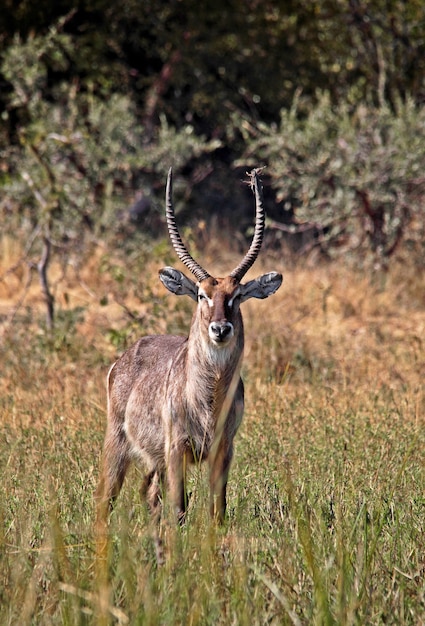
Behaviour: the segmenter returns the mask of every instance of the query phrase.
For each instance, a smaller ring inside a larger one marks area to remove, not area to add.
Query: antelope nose
[[[231,337],[233,333],[233,325],[229,322],[211,322],[209,328],[209,332],[211,339],[217,342],[221,342],[225,341]]]

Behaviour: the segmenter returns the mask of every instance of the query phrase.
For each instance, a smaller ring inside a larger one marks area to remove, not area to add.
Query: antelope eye
[[[203,293],[198,293],[198,301],[200,302],[206,300],[207,300],[207,296]]]

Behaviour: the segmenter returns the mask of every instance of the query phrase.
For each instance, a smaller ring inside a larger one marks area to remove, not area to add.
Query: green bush
[[[151,188],[156,176],[164,180],[171,163],[178,170],[193,158],[218,147],[218,141],[207,142],[195,135],[190,124],[176,132],[163,117],[153,137],[148,140],[133,102],[128,96],[115,93],[100,97],[90,85],[77,82],[57,82],[52,92],[48,85],[48,70],[54,65],[57,70],[66,67],[73,43],[72,38],[53,28],[46,36],[31,37],[24,43],[17,37],[4,53],[1,71],[11,84],[7,115],[15,114],[19,122],[17,128],[18,143],[3,142],[2,155],[8,165],[0,183],[4,196],[3,207],[8,201],[17,206],[14,219],[10,215],[10,225],[14,228],[28,222],[33,226],[47,226],[50,237],[58,242],[65,236],[77,242],[88,223],[98,232],[101,227],[114,231],[117,224],[117,210],[128,204],[137,188],[148,184]]]
[[[329,254],[356,253],[356,259],[372,259],[375,264],[383,267],[402,241],[407,242],[419,260],[423,258],[424,225],[423,212],[425,157],[425,110],[416,106],[411,100],[400,101],[395,112],[386,106],[377,108],[360,105],[353,109],[344,104],[333,108],[328,94],[323,94],[317,106],[304,115],[300,115],[300,105],[296,99],[292,109],[282,111],[279,125],[258,124],[247,131],[245,138],[247,145],[245,160],[267,164],[267,172],[270,176],[278,198],[293,207],[298,222],[315,222],[322,230],[321,243]]]
[[[11,87],[5,116],[14,116],[17,120],[15,141],[10,141],[5,132],[0,140],[0,151],[3,162],[0,183],[3,198],[0,205],[4,226],[3,232],[19,237],[24,253],[22,261],[38,269],[42,289],[48,308],[47,325],[52,328],[54,315],[54,297],[49,288],[48,268],[52,254],[60,255],[65,265],[69,254],[83,258],[87,235],[109,239],[123,228],[126,207],[134,201],[137,189],[147,189],[155,211],[155,180],[161,179],[161,212],[163,201],[163,188],[167,170],[172,164],[178,170],[191,160],[218,147],[218,141],[205,142],[188,124],[178,131],[168,125],[165,117],[148,137],[139,121],[135,103],[127,96],[114,92],[101,97],[90,83],[60,81],[49,87],[49,73],[53,66],[57,72],[66,69],[73,46],[73,39],[56,28],[45,35],[29,37],[25,43],[18,36],[4,53],[0,73],[8,80]]]

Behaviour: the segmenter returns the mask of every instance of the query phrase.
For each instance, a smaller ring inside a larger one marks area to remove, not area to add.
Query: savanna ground
[[[244,421],[236,439],[236,453],[230,479],[228,520],[224,529],[213,528],[208,521],[205,471],[195,472],[190,479],[191,502],[186,527],[176,530],[172,524],[166,526],[166,563],[158,568],[145,509],[139,498],[140,470],[132,469],[111,519],[108,564],[96,557],[93,502],[105,424],[105,376],[118,351],[139,334],[154,332],[183,332],[188,328],[192,303],[166,295],[157,278],[157,269],[173,262],[168,245],[162,244],[154,251],[126,256],[97,247],[88,258],[51,271],[57,305],[56,328],[50,336],[43,328],[44,307],[36,279],[24,265],[5,275],[22,253],[15,242],[3,238],[0,259],[1,370],[0,375],[0,464],[3,495],[0,502],[0,621],[1,625],[128,624],[425,624],[425,484],[424,463],[425,287],[423,273],[397,262],[385,277],[374,277],[335,264],[314,264],[293,268],[263,252],[251,275],[274,269],[284,273],[284,285],[272,299],[243,305],[247,340],[244,368],[247,401]],[[202,252],[202,263],[220,275],[236,261],[230,254],[213,264],[214,246]]]

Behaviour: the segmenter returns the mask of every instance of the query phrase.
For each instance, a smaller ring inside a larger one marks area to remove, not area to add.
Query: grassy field
[[[422,274],[400,264],[379,282],[336,264],[289,269],[264,255],[252,275],[273,269],[284,272],[284,284],[277,294],[265,302],[247,302],[244,311],[247,341],[244,369],[247,397],[245,417],[236,441],[236,454],[230,478],[228,522],[223,530],[212,527],[208,521],[206,471],[196,472],[190,477],[192,497],[186,526],[182,530],[166,523],[166,563],[157,567],[146,510],[138,498],[140,471],[133,467],[111,519],[107,563],[96,555],[93,501],[105,424],[105,375],[117,352],[140,333],[172,331],[183,332],[188,327],[192,304],[165,294],[155,275],[163,260],[133,262],[131,277],[123,259],[98,250],[78,269],[53,268],[58,323],[52,337],[41,330],[42,303],[37,286],[22,269],[7,274],[0,283],[0,473],[3,493],[0,502],[0,625],[135,624],[242,624],[395,624],[425,624],[425,393],[425,280]],[[0,274],[14,263],[14,252],[4,244]],[[223,260],[223,267],[232,266],[233,258]],[[205,265],[214,270],[205,251]]]

